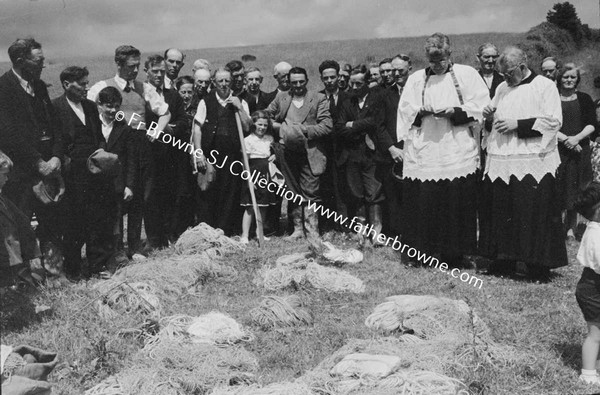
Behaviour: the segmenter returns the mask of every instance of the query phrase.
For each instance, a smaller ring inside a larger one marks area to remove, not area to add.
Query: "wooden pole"
[[[261,214],[257,203],[256,198],[254,191],[254,185],[250,177],[248,177],[247,181],[252,203],[253,209],[255,214],[256,222],[256,231],[258,238],[259,246],[263,247],[264,241],[263,224]],[[245,148],[243,131],[239,114],[236,111],[235,116],[241,147],[243,158],[243,163],[246,170],[251,173],[249,165],[248,155],[247,154]]]

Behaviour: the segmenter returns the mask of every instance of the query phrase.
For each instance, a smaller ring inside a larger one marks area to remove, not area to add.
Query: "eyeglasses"
[[[231,79],[219,79],[217,80],[216,81],[216,82],[221,83],[230,83],[231,81]]]
[[[503,74],[505,78],[508,77],[512,78],[513,76],[514,78],[514,72],[522,66],[522,64],[519,64],[519,65],[509,70],[505,70],[507,71],[503,73]]]
[[[497,60],[499,57],[499,55],[480,55],[479,57],[484,60]]]

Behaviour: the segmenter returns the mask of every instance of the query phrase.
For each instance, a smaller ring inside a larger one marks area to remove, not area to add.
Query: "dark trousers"
[[[200,193],[200,205],[199,210],[200,222],[205,222],[212,227],[222,229],[226,235],[231,236],[240,233],[243,210],[240,204],[241,187],[243,180],[237,175],[232,174],[230,167],[231,163],[235,161],[241,161],[241,153],[225,153],[220,149],[217,161],[214,166],[216,171],[215,180],[207,191]],[[239,166],[233,169],[239,172],[241,168]]]
[[[73,180],[67,180],[67,190],[64,203],[65,213],[64,252],[66,273],[77,274],[82,270],[81,251],[84,244],[86,245],[86,254],[90,273],[97,272],[110,265],[110,260],[113,256],[116,247],[114,241],[113,230],[117,213],[117,207],[111,182],[98,179],[83,183]]]
[[[385,196],[385,200],[383,204],[383,232],[388,236],[399,236],[401,233],[400,225],[401,221],[402,189],[402,181],[393,176],[392,171],[393,164],[390,162],[386,162],[377,164],[376,178],[383,184],[383,192]]]
[[[301,196],[306,200],[320,202],[320,176],[312,173],[306,152],[299,153],[288,150],[284,151],[286,165],[280,170],[283,172],[288,188],[295,193]]]
[[[129,254],[133,254],[141,249],[141,236],[142,224],[148,203],[151,195],[154,184],[154,172],[153,165],[149,160],[140,166],[138,177],[138,184],[133,192],[133,197],[128,206],[127,238]],[[148,240],[152,239],[151,235],[156,235],[158,225],[151,220],[145,219],[145,229]]]

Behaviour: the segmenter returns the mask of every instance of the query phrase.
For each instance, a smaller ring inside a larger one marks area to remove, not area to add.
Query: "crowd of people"
[[[318,68],[324,90],[309,91],[307,69],[282,61],[273,67],[278,89],[272,92],[262,91],[263,71],[237,60],[215,68],[204,58],[194,61],[191,75],[180,75],[186,56],[175,47],[142,60],[140,50],[127,44],[115,50],[116,76],[91,84],[86,67],[68,66],[59,75],[64,94],[51,101],[41,75],[45,63],[41,45],[33,39],[18,39],[7,50],[13,67],[0,78],[0,268],[14,268],[16,273],[31,282],[31,268],[47,267],[62,251],[66,274],[72,282],[94,274],[108,275],[118,267],[174,243],[187,228],[203,221],[248,244],[254,218],[260,214],[267,235],[288,233],[287,240],[307,239],[314,250],[322,249],[321,233],[330,230],[353,232],[329,215],[309,208],[308,202],[316,202],[354,223],[371,225],[372,235],[357,234],[359,244],[379,246],[380,234],[402,237],[402,242],[456,267],[464,265],[465,255],[477,255],[490,259],[490,271],[545,278],[551,269],[567,265],[566,242],[577,237],[577,211],[590,220],[577,258],[586,267],[577,288],[577,298],[590,330],[583,347],[582,381],[600,384],[595,365],[600,343],[600,256],[599,243],[600,183],[592,182],[592,145],[598,134],[597,103],[577,89],[582,73],[572,62],[561,65],[553,56],[542,60],[540,75],[530,68],[525,51],[511,46],[501,52],[490,42],[478,47],[479,70],[453,62],[449,37],[437,32],[425,40],[424,50],[428,68],[413,71],[411,58],[402,53],[373,64],[348,65],[325,59]],[[281,225],[282,195],[287,199],[289,226]],[[240,164],[252,176],[253,184],[246,183],[232,164]],[[137,79],[141,68],[147,74],[144,82]]]
[[[266,235],[288,233],[289,241],[306,237],[314,249],[322,248],[321,234],[327,230],[353,231],[307,206],[310,201],[361,224],[371,224],[376,233],[370,239],[359,233],[359,244],[378,246],[377,234],[400,235],[404,243],[438,257],[451,266],[462,266],[466,255],[479,255],[493,260],[489,270],[539,276],[567,263],[565,239],[575,238],[577,219],[574,203],[578,192],[592,180],[591,143],[597,134],[596,107],[590,96],[576,89],[582,75],[572,62],[561,67],[555,58],[545,58],[539,76],[528,65],[527,55],[520,48],[508,47],[502,53],[491,43],[482,44],[476,52],[481,68],[453,63],[449,37],[437,32],[426,40],[424,49],[429,68],[413,71],[410,56],[400,54],[373,64],[348,65],[325,59],[318,68],[323,87],[322,91],[307,90],[308,74],[304,68],[282,61],[273,67],[278,89],[272,92],[262,91],[263,71],[235,59],[220,68],[201,58],[193,62],[192,75],[180,75],[186,56],[175,47],[142,60],[140,50],[127,44],[115,49],[116,76],[92,84],[86,67],[69,66],[59,75],[64,94],[51,101],[41,75],[45,60],[40,44],[33,39],[17,39],[8,50],[13,67],[0,78],[0,176],[11,173],[2,190],[3,227],[4,247],[0,252],[3,266],[16,266],[39,258],[46,250],[62,250],[67,276],[73,280],[109,270],[172,244],[187,228],[203,221],[248,244],[256,211],[260,211]],[[229,164],[242,160],[245,150],[250,168],[264,182],[251,188]],[[288,200],[289,226],[280,223],[282,197],[266,187],[273,181],[300,198]],[[41,251],[22,241],[32,239],[30,226],[15,226],[15,217],[30,221],[35,216]],[[166,143],[151,132],[156,130],[188,146]],[[142,68],[146,80],[137,79]]]

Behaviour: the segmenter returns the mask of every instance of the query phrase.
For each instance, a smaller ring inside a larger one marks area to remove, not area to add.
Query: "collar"
[[[222,99],[220,95],[218,93],[216,89],[215,91],[215,95],[219,103],[224,106],[226,105],[226,101],[228,100],[233,96],[233,92],[231,90],[230,93],[225,99]]]
[[[29,94],[29,90],[31,90],[31,92],[33,92],[33,88],[32,84],[28,81],[26,80],[13,69],[15,68],[11,68],[11,69],[13,73],[17,78],[19,82],[19,83]]]
[[[82,102],[76,103],[72,101],[65,95],[65,97],[70,106],[73,107],[82,108]]]
[[[529,70],[530,74],[521,81],[517,86],[528,84],[532,82],[537,75],[533,70]]]
[[[131,83],[133,88],[134,82],[132,81],[127,81],[122,78],[117,74],[114,78],[116,83],[118,86],[120,90],[124,90],[128,83]]]
[[[103,127],[110,127],[114,125],[114,119],[112,122],[108,123],[106,123],[102,115],[100,114],[99,113],[99,118]]]

